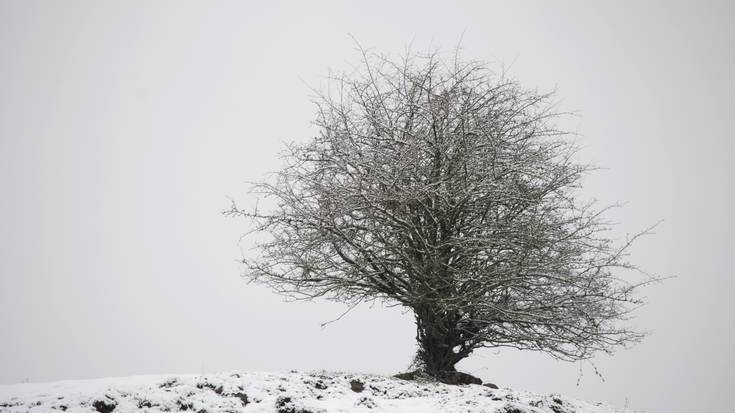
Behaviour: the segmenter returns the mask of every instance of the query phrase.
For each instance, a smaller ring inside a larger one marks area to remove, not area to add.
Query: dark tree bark
[[[456,371],[455,365],[464,357],[457,350],[463,343],[460,339],[459,328],[456,314],[434,314],[434,310],[430,308],[416,309],[417,340],[418,346],[417,358],[427,373],[434,377],[440,377],[446,373]]]

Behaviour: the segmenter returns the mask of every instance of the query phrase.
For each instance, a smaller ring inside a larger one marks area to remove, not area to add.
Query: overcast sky
[[[378,52],[401,53],[410,42],[416,50],[452,49],[464,32],[463,55],[506,65],[511,75],[529,88],[557,89],[561,107],[581,114],[573,127],[582,135],[583,158],[605,168],[586,179],[585,196],[605,202],[625,201],[616,235],[635,232],[663,218],[656,235],[639,241],[631,259],[651,271],[678,277],[644,290],[650,304],[638,311],[632,325],[652,333],[642,345],[593,360],[605,380],[598,379],[591,364],[563,364],[539,353],[481,350],[458,367],[502,386],[570,396],[656,412],[710,411],[735,404],[734,278],[732,269],[734,148],[731,124],[735,99],[734,7],[726,2],[615,2],[593,7],[590,2],[331,2],[74,2],[0,1],[0,372],[0,383],[163,373],[194,373],[236,370],[324,369],[391,374],[407,368],[415,349],[413,319],[396,308],[361,307],[322,330],[319,324],[339,316],[346,308],[334,302],[288,303],[265,288],[247,284],[240,276],[238,240],[248,223],[221,217],[231,197],[248,203],[245,180],[256,180],[280,166],[276,154],[284,141],[305,140],[314,134],[308,85],[317,86],[329,68],[342,69],[359,58],[349,34]]]

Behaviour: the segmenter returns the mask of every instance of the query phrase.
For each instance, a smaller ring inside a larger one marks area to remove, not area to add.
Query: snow
[[[166,412],[189,411],[196,413],[231,412],[254,413],[318,413],[335,412],[364,413],[368,412],[415,413],[448,412],[485,413],[621,413],[618,409],[599,403],[592,404],[555,395],[543,395],[508,389],[493,389],[479,385],[453,386],[430,382],[406,381],[386,376],[343,373],[313,372],[304,373],[292,371],[284,373],[247,372],[198,375],[157,375],[41,383],[29,383],[0,386],[0,412],[104,412]],[[360,393],[352,390],[357,389],[364,388]]]

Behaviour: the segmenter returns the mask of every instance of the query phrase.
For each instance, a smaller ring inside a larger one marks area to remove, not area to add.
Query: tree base
[[[453,371],[440,372],[438,379],[442,382],[446,384],[458,385],[462,385],[473,384],[482,385],[482,380],[470,374],[462,372]]]
[[[482,385],[482,380],[467,373],[455,371],[446,371],[436,375],[431,375],[422,370],[416,370],[397,374],[392,377],[404,380],[411,381],[418,381],[433,380],[452,385],[462,385],[473,384]]]

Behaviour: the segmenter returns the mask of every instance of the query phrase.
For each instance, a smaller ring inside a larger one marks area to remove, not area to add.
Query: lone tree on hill
[[[293,298],[325,297],[349,303],[378,300],[412,309],[416,319],[418,350],[416,358],[423,372],[443,382],[457,382],[456,364],[480,347],[509,347],[544,351],[561,360],[578,360],[639,340],[643,335],[617,324],[642,302],[633,292],[653,277],[632,284],[614,275],[617,269],[638,269],[626,261],[626,250],[641,233],[617,246],[605,233],[610,228],[602,216],[606,210],[577,200],[581,177],[593,167],[571,160],[576,148],[566,132],[554,126],[561,114],[555,111],[548,94],[539,94],[491,72],[485,63],[455,58],[447,64],[438,54],[412,55],[396,60],[362,51],[362,62],[356,71],[330,78],[329,88],[315,97],[317,136],[305,144],[288,144],[283,156],[285,165],[272,182],[255,183],[253,191],[276,201],[272,211],[242,210],[235,205],[225,214],[252,218],[252,232],[268,234],[267,240],[257,244],[258,258],[243,260],[247,276]]]

